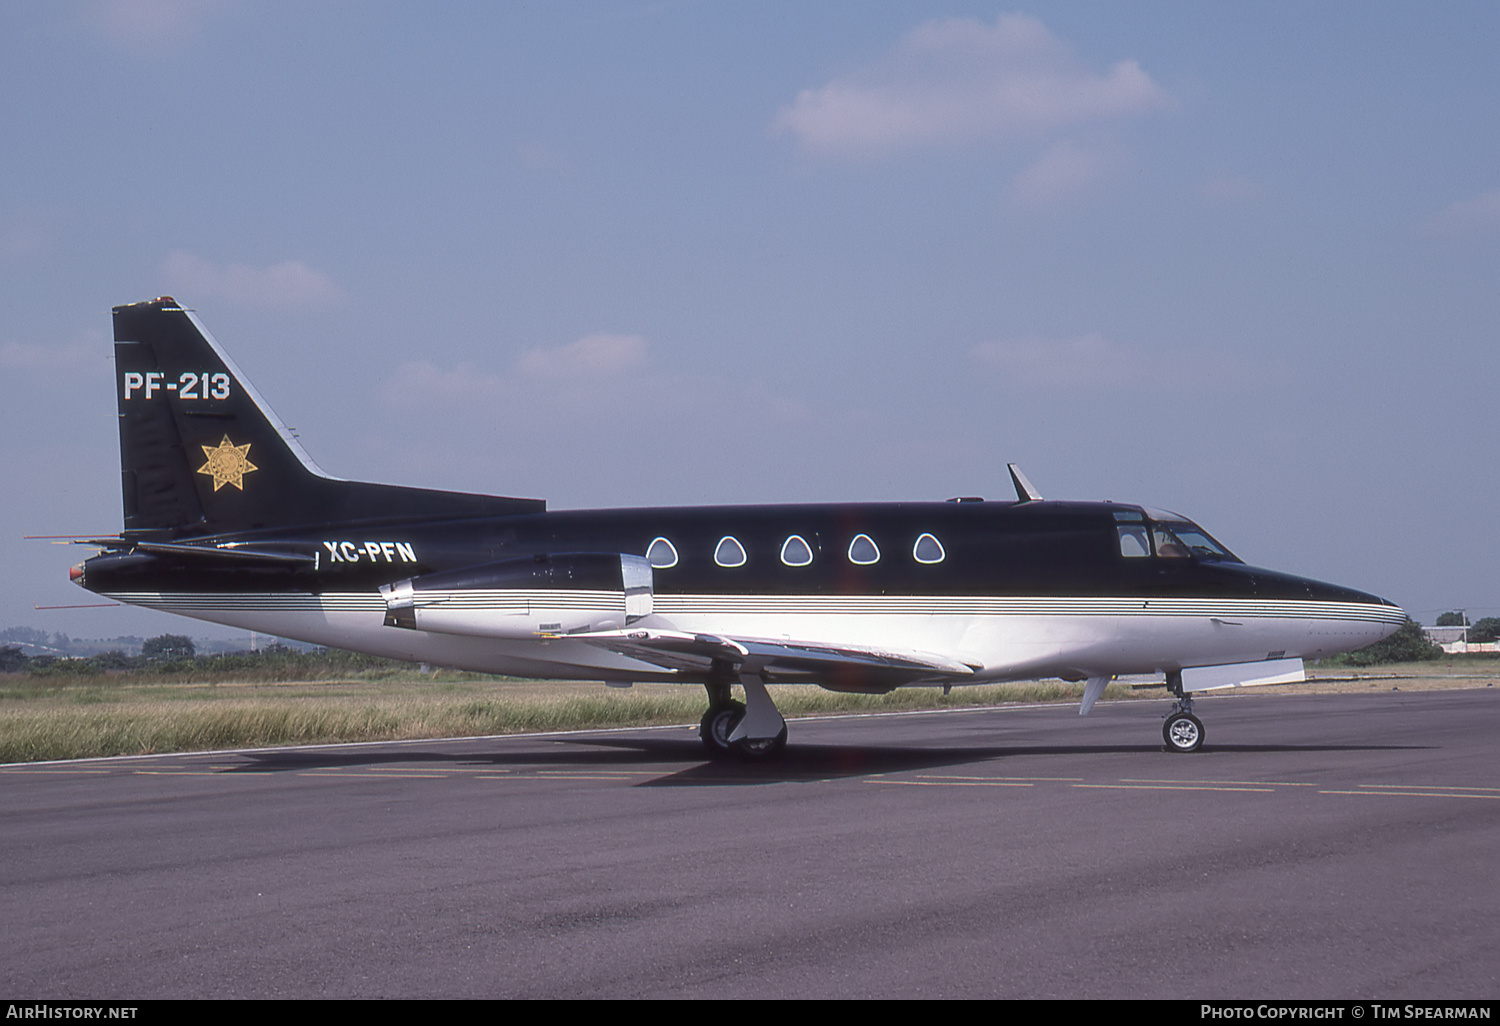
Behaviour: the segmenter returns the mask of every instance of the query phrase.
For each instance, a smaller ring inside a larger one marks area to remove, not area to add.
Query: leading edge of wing
[[[667,669],[705,673],[715,661],[727,662],[743,672],[756,673],[771,682],[812,682],[835,685],[860,683],[864,687],[888,689],[920,681],[939,683],[972,676],[979,667],[926,653],[811,642],[725,636],[653,629],[626,629],[565,635],[566,640],[583,642]]]

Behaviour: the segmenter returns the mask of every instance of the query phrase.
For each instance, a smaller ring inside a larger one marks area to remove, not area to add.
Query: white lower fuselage
[[[652,614],[632,626],[692,633],[873,648],[898,644],[905,650],[938,654],[976,667],[974,675],[954,684],[1060,676],[1069,678],[1140,673],[1286,658],[1316,659],[1381,640],[1406,618],[1395,606],[1347,602],[1213,598],[1147,598],[657,595]],[[534,624],[510,609],[472,610],[461,632],[397,629],[385,625],[386,604],[379,591],[342,593],[111,593],[119,601],[300,641],[472,671],[547,678],[625,681],[689,681],[695,678],[563,637],[537,637]],[[537,596],[530,619],[540,622],[552,615],[543,596]],[[605,618],[595,630],[621,626]]]

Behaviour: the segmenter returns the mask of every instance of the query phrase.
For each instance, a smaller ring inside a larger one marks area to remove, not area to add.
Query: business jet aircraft
[[[482,672],[611,682],[672,681],[705,686],[710,704],[699,731],[710,754],[765,759],[783,748],[788,730],[765,685],[809,682],[838,692],[883,693],[902,686],[952,686],[1052,676],[1087,681],[1080,711],[1086,715],[1114,675],[1163,673],[1175,700],[1162,731],[1169,750],[1196,751],[1205,735],[1191,695],[1212,688],[1304,680],[1303,661],[1361,647],[1391,634],[1406,620],[1402,609],[1371,594],[1247,566],[1190,519],[1133,504],[1046,501],[1012,465],[1017,500],[549,511],[541,500],[438,491],[342,480],[323,474],[190,310],[165,297],[114,309],[124,510],[123,533],[86,542],[103,550],[70,571],[80,586],[118,601],[313,643]]]

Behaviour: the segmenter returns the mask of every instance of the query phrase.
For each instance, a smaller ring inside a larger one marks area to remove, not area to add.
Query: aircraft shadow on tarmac
[[[1206,745],[1193,757],[1170,754],[1160,745],[1025,745],[951,747],[800,744],[788,747],[774,762],[760,763],[705,759],[702,745],[694,738],[638,737],[556,737],[547,741],[558,748],[510,752],[440,751],[405,748],[397,750],[284,750],[244,753],[245,763],[225,769],[225,773],[275,773],[327,769],[411,765],[439,768],[512,767],[516,768],[602,770],[650,764],[683,763],[682,768],[636,784],[640,787],[749,785],[872,776],[996,761],[1021,756],[1072,756],[1135,754],[1159,760],[1173,755],[1174,764],[1219,753],[1226,754],[1394,751],[1429,747],[1406,745]]]
[[[648,787],[711,785],[743,785],[872,776],[997,761],[1020,756],[1080,756],[1110,754],[1135,754],[1164,758],[1169,754],[1161,745],[1089,745],[1011,746],[947,748],[855,745],[800,745],[787,748],[774,763],[750,763],[693,759],[692,742],[671,741],[696,765],[635,786]],[[1387,750],[1414,746],[1352,745],[1279,746],[1223,745],[1203,748],[1201,752],[1287,752]],[[637,749],[643,742],[632,739],[613,738],[588,742],[565,742]]]

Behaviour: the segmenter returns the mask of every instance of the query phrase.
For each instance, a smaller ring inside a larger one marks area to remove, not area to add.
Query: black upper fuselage
[[[1127,556],[1122,551],[1121,524],[1153,523],[1140,507],[1109,503],[952,501],[925,503],[694,507],[569,511],[465,519],[352,521],[240,533],[208,539],[177,537],[177,544],[235,544],[248,550],[313,557],[301,564],[205,558],[190,554],[114,553],[88,560],[84,584],[94,591],[271,591],[336,592],[371,590],[398,579],[527,556],[586,552],[652,555],[656,592],[691,594],[1232,597],[1389,604],[1359,591],[1247,566],[1231,555]],[[737,541],[744,561],[716,558],[726,537]],[[665,550],[652,544],[665,538],[676,561],[658,558]],[[794,536],[806,543],[806,551],[785,549]],[[940,546],[915,548],[924,535]]]

